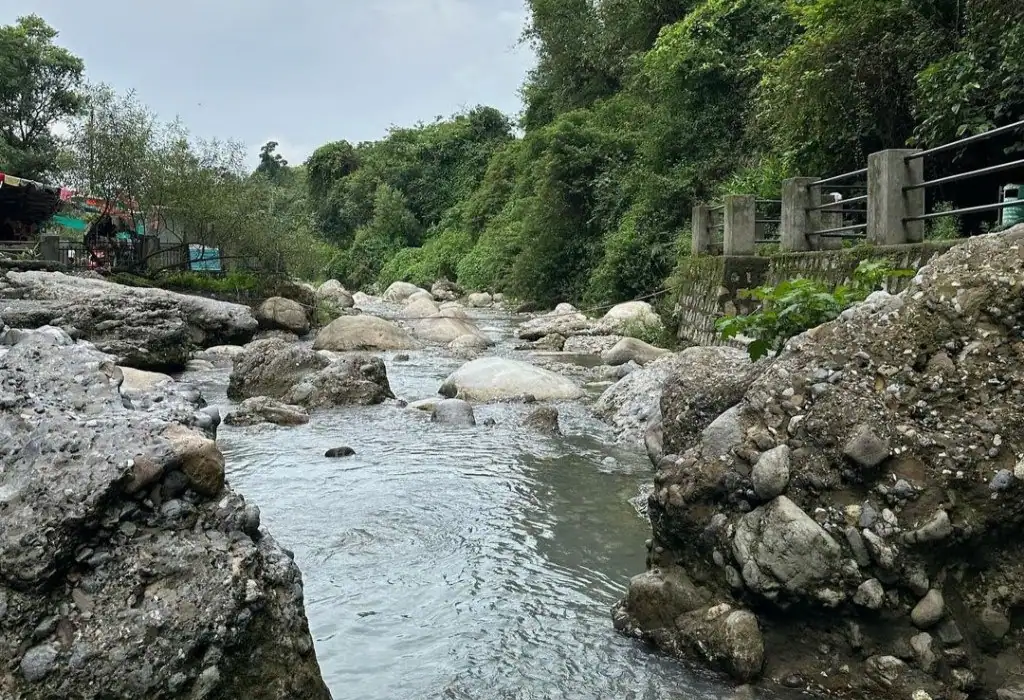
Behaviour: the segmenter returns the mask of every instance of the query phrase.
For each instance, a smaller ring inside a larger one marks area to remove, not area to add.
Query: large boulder
[[[444,316],[439,313],[435,316],[410,319],[408,322],[415,335],[425,341],[438,344],[448,344],[463,336],[475,336],[485,347],[494,343],[476,325],[469,321],[460,318]]]
[[[255,314],[261,328],[269,330],[284,330],[302,336],[309,332],[310,326],[307,310],[298,302],[282,297],[269,297],[257,307]]]
[[[333,321],[317,333],[314,343],[314,348],[338,352],[353,351],[398,350],[414,349],[420,346],[409,333],[392,321],[368,315],[344,316]]]
[[[1018,614],[1024,605],[1024,400],[1024,226],[1007,232],[971,238],[921,268],[906,291],[896,296],[878,293],[833,321],[791,339],[779,356],[738,374],[743,380],[712,389],[729,374],[716,371],[666,386],[663,398],[665,452],[647,507],[653,531],[648,550],[649,575],[679,566],[713,599],[756,615],[764,640],[764,678],[810,678],[821,692],[838,698],[1009,697],[1019,682],[1024,642]],[[700,630],[678,615],[669,626],[650,613],[660,604],[639,581],[614,612],[617,627],[674,653],[707,657],[714,630]],[[736,401],[708,424],[710,414]],[[693,400],[701,383],[708,397]],[[697,644],[679,644],[688,633]],[[751,676],[727,670],[746,682]]]
[[[285,403],[310,408],[316,408],[340,405],[367,405],[380,403],[389,398],[393,398],[383,362],[378,358],[368,358],[357,356],[343,356],[333,360],[303,345],[288,343],[275,338],[249,343],[242,354],[235,357],[227,391],[228,397],[237,401],[255,397],[268,397],[281,400]]]
[[[399,303],[403,302],[409,297],[414,294],[425,290],[415,285],[405,282],[398,281],[391,284],[385,291],[382,298],[386,301],[394,303]]]
[[[11,271],[0,277],[0,315],[11,327],[32,328],[50,325],[70,330],[93,343],[102,351],[114,355],[119,364],[147,370],[171,370],[184,368],[193,349],[225,344],[241,344],[249,341],[257,330],[257,321],[249,307],[159,289],[130,287],[101,280],[40,271],[20,272]]]
[[[581,398],[584,394],[583,389],[569,379],[558,374],[524,362],[495,357],[486,357],[468,362],[447,378],[438,392],[447,397],[482,402],[509,400],[530,396],[537,400],[571,400]]]
[[[490,308],[493,304],[493,298],[491,294],[486,292],[479,292],[468,295],[466,302],[471,308]]]
[[[440,308],[437,303],[430,299],[418,298],[407,303],[400,313],[401,317],[409,319],[424,318],[440,314]]]
[[[642,366],[648,364],[661,357],[668,355],[671,351],[651,345],[641,340],[631,337],[627,337],[622,339],[613,346],[601,353],[602,362],[607,365],[614,366],[622,365],[632,362]]]
[[[729,348],[719,347],[707,348],[696,347],[686,349],[679,353],[665,355],[628,374],[604,391],[595,405],[595,413],[612,426],[621,440],[643,445],[648,427],[654,423],[662,421],[663,395],[668,386],[676,387],[685,382],[693,393],[692,398],[696,400],[698,392],[714,390],[712,381],[723,368],[741,375],[752,366],[745,352]],[[730,405],[718,404],[716,413],[702,425],[688,424],[686,428],[700,431]],[[690,380],[705,376],[706,385]],[[682,419],[673,414],[673,427]],[[731,403],[739,402],[738,395]],[[692,416],[696,421],[701,420],[699,416]]]
[[[256,700],[329,700],[330,694],[321,677],[303,607],[302,578],[291,556],[260,525],[259,509],[224,484],[224,459],[210,435],[182,425],[158,403],[146,412],[127,407],[119,388],[123,382],[114,359],[84,344],[52,345],[16,344],[0,359],[0,382],[5,410],[0,413],[0,561],[0,652],[7,666],[0,676],[0,697],[39,700],[54,698],[252,698]]]
[[[316,293],[316,300],[318,304],[328,304],[337,309],[345,309],[352,308],[355,304],[353,296],[339,281],[332,279],[326,281],[317,288]]]
[[[608,335],[613,332],[611,327],[599,321],[594,320],[579,312],[569,305],[561,305],[552,312],[529,320],[520,325],[517,331],[518,338],[525,340],[535,341],[552,334],[558,334],[565,337],[580,335]]]
[[[641,301],[632,301],[619,304],[608,310],[602,320],[609,326],[620,331],[647,329],[660,329],[664,326],[661,318],[649,303]]]
[[[435,281],[430,291],[436,301],[441,302],[457,300],[461,294],[460,288],[454,283],[444,278]]]

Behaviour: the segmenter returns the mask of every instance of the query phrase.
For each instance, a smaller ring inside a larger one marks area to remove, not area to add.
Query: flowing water
[[[264,526],[285,546],[293,550],[304,577],[307,613],[323,675],[336,700],[506,699],[696,699],[725,697],[729,688],[613,632],[609,609],[623,594],[630,576],[642,571],[649,527],[629,501],[651,477],[650,465],[638,451],[614,447],[611,434],[578,403],[560,406],[564,438],[547,438],[517,429],[514,413],[528,409],[520,405],[476,406],[478,422],[493,416],[495,427],[454,428],[432,424],[424,413],[394,406],[354,407],[316,413],[309,425],[296,428],[221,428],[218,441],[227,456],[229,482],[262,509]],[[407,363],[385,356],[393,392],[408,401],[431,396],[461,361],[434,351],[415,352]],[[511,319],[489,314],[477,321],[499,341],[495,353],[511,354]],[[210,402],[225,407],[226,372],[189,377],[202,384]],[[325,459],[326,448],[350,445],[357,455],[340,461]]]

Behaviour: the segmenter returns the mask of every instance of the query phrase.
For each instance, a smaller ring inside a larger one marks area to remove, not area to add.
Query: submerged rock
[[[542,406],[530,412],[523,420],[523,425],[531,429],[546,435],[555,436],[562,434],[559,422],[559,412],[557,408],[553,406]]]
[[[249,307],[152,288],[130,287],[97,279],[76,277],[54,272],[8,272],[0,277],[0,315],[8,325],[19,328],[36,328],[48,325],[74,330],[78,336],[94,343],[101,351],[114,355],[119,364],[145,370],[167,370],[184,368],[192,348],[248,342],[257,330],[257,321]]]
[[[431,422],[447,425],[466,427],[477,425],[472,406],[468,402],[457,399],[446,399],[436,403],[433,407],[431,413]]]
[[[354,456],[355,452],[353,448],[346,446],[337,447],[328,449],[325,453],[325,457],[333,459]]]
[[[580,398],[584,395],[583,389],[569,379],[548,370],[523,362],[495,357],[488,357],[474,360],[464,365],[446,379],[439,391],[442,396],[482,402],[518,399],[528,394],[538,401],[555,400],[572,400]]]
[[[266,396],[259,396],[246,399],[234,410],[224,417],[224,422],[229,425],[236,426],[250,426],[262,423],[269,423],[284,426],[293,426],[307,424],[310,418],[308,411],[300,406],[290,405]]]
[[[789,678],[836,698],[1009,697],[1024,657],[1024,640],[1010,611],[1024,602],[1024,482],[1007,476],[1021,460],[1024,413],[1024,225],[1007,232],[971,238],[932,260],[900,295],[876,294],[838,319],[792,338],[777,358],[751,365],[723,348],[705,349],[709,361],[667,381],[661,400],[665,451],[648,505],[653,535],[648,548],[649,577],[671,566],[691,573],[711,599],[760,617],[766,675],[780,682]],[[740,678],[757,664],[729,667],[707,629],[686,637],[698,612],[636,595],[632,589],[615,611],[616,628],[649,640],[670,653],[699,657]]]
[[[259,525],[259,511],[223,483],[223,458],[210,435],[177,422],[177,408],[159,402],[145,412],[126,407],[114,358],[85,344],[40,346],[16,345],[0,358],[0,386],[10,393],[8,409],[0,414],[0,561],[0,652],[9,666],[0,677],[0,697],[39,700],[54,698],[180,698],[204,696],[261,700],[329,700],[330,695],[321,677],[303,607],[302,578],[291,557]]]

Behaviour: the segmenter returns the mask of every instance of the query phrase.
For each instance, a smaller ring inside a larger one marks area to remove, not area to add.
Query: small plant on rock
[[[780,352],[789,339],[800,333],[837,318],[845,309],[865,299],[874,291],[881,289],[885,281],[890,278],[914,276],[914,270],[896,269],[886,260],[863,260],[853,272],[850,283],[833,288],[821,281],[805,278],[786,280],[774,286],[764,286],[740,292],[741,297],[760,301],[759,309],[751,314],[722,317],[715,324],[724,341],[741,335],[752,339],[747,348],[751,359],[755,361],[771,352]]]

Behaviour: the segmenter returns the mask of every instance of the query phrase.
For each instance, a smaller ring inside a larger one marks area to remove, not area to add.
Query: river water
[[[262,510],[264,526],[285,546],[293,550],[304,577],[307,613],[323,675],[336,700],[510,699],[717,699],[730,694],[727,686],[614,633],[609,608],[623,595],[630,576],[642,571],[649,527],[629,501],[652,476],[648,461],[639,451],[615,446],[611,434],[580,403],[560,406],[563,438],[549,438],[517,429],[513,413],[529,409],[520,405],[476,406],[477,421],[493,416],[496,427],[456,428],[435,425],[421,412],[394,406],[354,407],[316,413],[309,425],[295,428],[221,426],[218,441],[227,458],[229,482]],[[394,393],[410,401],[435,395],[443,379],[463,362],[435,349],[412,353],[408,363],[384,356]],[[476,319],[498,342],[496,354],[512,354],[512,319],[491,313]],[[225,408],[226,371],[193,376],[211,403]],[[343,460],[326,460],[325,449],[351,445],[357,455]]]

